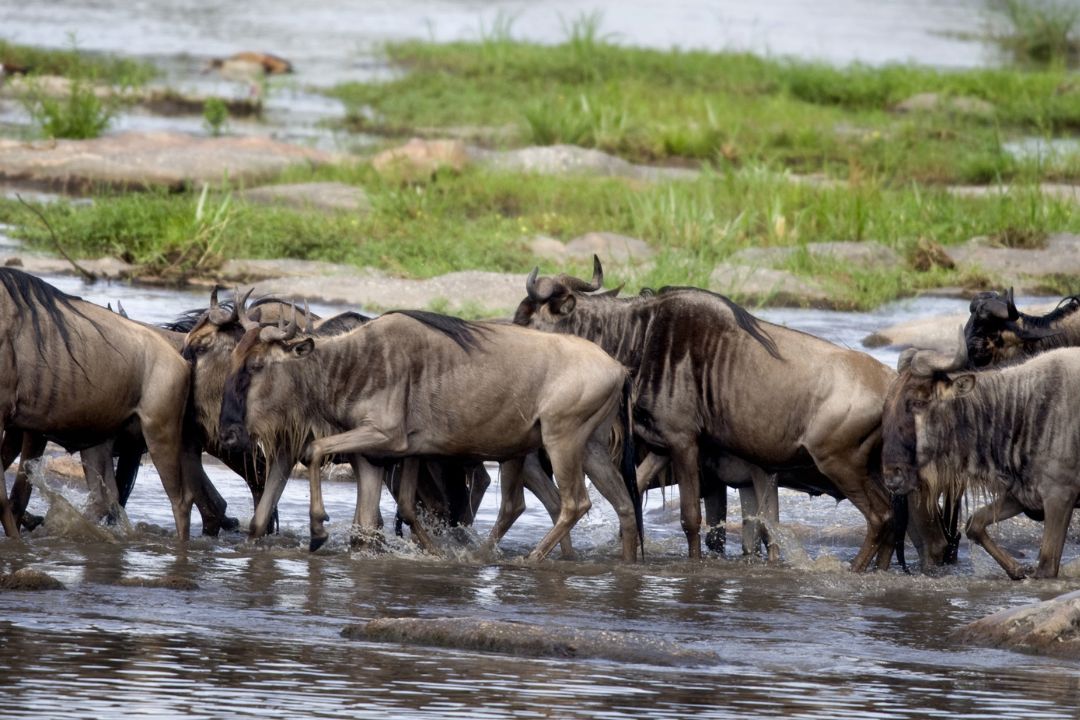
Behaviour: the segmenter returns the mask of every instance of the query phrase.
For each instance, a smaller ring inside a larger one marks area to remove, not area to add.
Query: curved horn
[[[219,287],[215,285],[211,292],[210,305],[207,316],[210,323],[219,326],[225,325],[235,322],[239,322],[239,317],[235,301],[231,309],[222,308],[219,303],[218,294]]]
[[[1019,317],[1019,312],[1015,305],[1014,296],[1014,288],[1010,287],[1006,294],[1006,300],[1008,311],[1008,319],[1016,321]]]
[[[260,323],[255,319],[249,316],[246,305],[249,298],[253,291],[252,287],[235,304],[234,312],[238,320],[245,330],[250,330],[260,327]],[[239,296],[238,288],[234,296]]]
[[[119,299],[117,302],[117,313],[124,318],[129,319],[129,316]]]
[[[959,334],[959,343],[955,354],[951,357],[943,353],[930,350],[924,350],[914,353],[910,361],[910,368],[913,375],[925,377],[930,377],[936,372],[949,372],[967,368],[968,362],[967,346],[962,325]]]
[[[547,278],[538,279],[539,268],[535,266],[527,278],[526,285],[527,294],[530,299],[539,302],[545,302],[550,299],[555,289],[555,284],[551,279]]]
[[[603,270],[598,256],[594,254],[594,274],[591,282],[587,282],[571,276],[565,275],[560,276],[559,280],[571,290],[581,292],[594,292],[601,289],[603,282]]]
[[[304,313],[305,319],[305,333],[309,335],[314,334],[314,325],[307,300],[305,299]]]
[[[915,348],[906,348],[901,354],[898,360],[897,367],[898,374],[904,372],[910,365],[913,358],[919,351]]]
[[[284,317],[280,318],[278,327],[267,326],[260,331],[259,339],[265,342],[284,341],[292,339],[296,335],[298,330],[297,313],[296,307],[294,304],[292,316],[288,324],[284,324]]]

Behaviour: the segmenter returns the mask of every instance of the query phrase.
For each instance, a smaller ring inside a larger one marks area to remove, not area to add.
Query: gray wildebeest
[[[596,292],[602,287],[602,267],[595,257],[593,282],[567,276],[539,278],[535,268],[526,281],[527,296],[516,310],[516,324],[590,339],[630,369],[634,381],[634,429],[650,450],[669,456],[680,489],[681,517],[691,557],[700,557],[700,453],[729,454],[770,471],[789,470],[819,471],[864,514],[868,525],[866,537],[851,567],[863,571],[876,555],[878,566],[887,567],[893,550],[890,498],[879,480],[881,411],[894,371],[865,354],[837,346],[807,334],[758,320],[726,297],[694,288],[667,288],[654,295],[621,300]]]
[[[17,270],[0,268],[0,410],[0,430],[17,430],[88,447],[106,441],[137,419],[149,450],[171,503],[178,536],[183,540],[189,537],[191,508],[197,491],[182,473],[182,428],[189,381],[189,367],[171,345],[152,331],[100,307],[68,295],[37,278]],[[0,517],[9,536],[17,533],[14,514],[4,485],[0,482]]]
[[[396,311],[376,319],[351,332],[330,338],[296,337],[296,324],[286,329],[252,327],[236,347],[222,407],[221,431],[225,439],[243,424],[253,441],[261,443],[273,465],[292,463],[310,437],[311,545],[315,550],[327,540],[319,465],[331,454],[350,454],[359,480],[356,520],[362,531],[378,527],[381,475],[367,458],[406,458],[399,508],[423,547],[433,547],[411,512],[416,457],[428,456],[503,461],[502,504],[489,540],[496,544],[520,511],[521,468],[527,455],[543,447],[548,453],[560,491],[561,509],[555,524],[528,557],[542,560],[590,507],[582,466],[619,515],[624,559],[634,560],[640,536],[641,517],[634,470],[632,434],[629,430],[628,381],[625,369],[595,346],[572,337],[553,342],[552,337],[507,324],[477,323],[421,311]],[[608,455],[608,443],[617,416],[622,415],[623,445],[622,478]]]
[[[1028,510],[1043,513],[1044,530],[1035,577],[1056,577],[1071,514],[1080,496],[1080,432],[1075,417],[1080,397],[1080,348],[1050,350],[1022,364],[978,372],[967,371],[968,358],[961,330],[961,341],[955,357],[929,351],[906,350],[899,362],[900,376],[889,393],[883,418],[885,439],[882,457],[885,485],[896,494],[909,493],[923,481],[932,490],[951,490],[957,497],[967,488],[987,490],[995,496],[991,503],[974,511],[966,530],[969,539],[984,547],[1013,580],[1024,578],[1028,571],[989,537],[986,526]]]

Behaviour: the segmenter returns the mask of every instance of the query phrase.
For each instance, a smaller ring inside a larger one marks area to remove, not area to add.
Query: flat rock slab
[[[271,294],[299,300],[339,304],[375,309],[417,309],[434,308],[450,312],[464,312],[476,315],[508,315],[526,295],[524,275],[481,271],[461,271],[425,279],[412,279],[392,277],[371,268],[358,269],[350,266],[289,260],[261,261],[248,261],[227,262],[214,280],[225,284],[253,283],[255,295]]]
[[[886,270],[898,268],[904,264],[903,258],[891,248],[875,242],[861,242],[839,241],[810,243],[797,247],[749,247],[738,251],[728,258],[728,264],[776,268],[804,251],[815,260],[829,260],[863,269],[876,270]]]
[[[14,267],[36,275],[51,274],[74,274],[78,271],[66,260],[56,257],[33,254],[20,251],[13,254],[0,254],[0,264],[10,267]],[[79,266],[101,279],[113,280],[131,278],[137,269],[132,265],[116,258],[104,257],[102,258],[77,260]]]
[[[1004,284],[1017,286],[1032,293],[1044,289],[1039,280],[1049,282],[1048,290],[1054,290],[1055,284],[1049,281],[1080,280],[1080,235],[1062,233],[1048,237],[1044,248],[1026,249],[995,246],[984,238],[976,238],[956,247],[946,248],[946,252],[956,265],[963,269],[976,269],[994,273]]]
[[[529,241],[530,248],[534,255],[559,263],[569,260],[591,260],[594,255],[599,257],[604,266],[643,263],[652,258],[655,253],[644,240],[610,232],[589,232],[566,243],[546,236],[538,236]]]
[[[1012,649],[1030,653],[1080,660],[1080,591],[1074,591],[1046,601],[1004,610],[966,625],[955,634],[961,642],[977,645]]]
[[[361,187],[335,182],[321,182],[281,185],[270,185],[248,189],[237,194],[239,198],[248,202],[266,205],[276,205],[295,209],[328,212],[368,213],[371,209],[371,203],[365,191]]]
[[[675,667],[713,665],[719,660],[716,655],[687,649],[675,643],[643,635],[560,626],[553,626],[465,617],[461,618],[379,618],[366,623],[346,626],[341,633],[345,638],[381,642],[399,642],[477,651],[502,653],[517,656],[569,658],[595,658],[622,662],[655,664]]]
[[[69,192],[84,192],[100,186],[128,189],[144,189],[152,187],[180,188],[204,183],[219,184],[226,180],[235,184],[255,184],[274,176],[290,166],[298,164],[316,165],[332,162],[335,156],[325,152],[260,137],[227,137],[209,138],[171,132],[133,132],[89,140],[65,140],[26,142],[0,139],[0,180],[29,183]]]
[[[701,174],[697,169],[635,165],[621,158],[597,150],[571,145],[553,145],[529,147],[505,151],[494,151],[475,148],[470,148],[469,153],[473,162],[483,166],[499,170],[548,175],[589,175],[623,177],[650,181],[669,180],[693,180]]]
[[[1017,189],[1007,185],[958,185],[946,187],[947,192],[962,197],[981,197],[1005,195]],[[1046,196],[1080,203],[1080,185],[1060,183],[1042,183],[1038,185],[1040,193]]]
[[[832,308],[834,303],[833,296],[818,284],[787,271],[757,266],[724,263],[717,266],[710,275],[709,289],[731,297],[739,302],[758,305]]]

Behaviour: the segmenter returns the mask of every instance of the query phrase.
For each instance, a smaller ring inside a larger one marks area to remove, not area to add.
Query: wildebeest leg
[[[683,530],[687,538],[689,558],[694,559],[701,559],[700,528],[701,523],[699,450],[696,442],[683,442],[680,447],[672,447],[670,458],[680,491],[680,514]]]
[[[605,440],[610,431],[602,424],[601,431],[595,434],[586,447],[584,461],[584,469],[596,488],[612,506],[619,518],[623,560],[632,562],[637,559],[638,536],[633,503],[622,480],[608,455],[606,444],[599,436],[600,432]]]
[[[5,447],[3,460],[5,469],[10,465],[15,455],[8,456],[9,450],[6,445],[9,434],[13,435],[17,452],[20,458],[15,480],[12,490],[12,499],[13,511],[20,525],[28,530],[33,530],[43,521],[43,517],[27,514],[26,510],[32,493],[32,485],[29,478],[28,464],[32,461],[42,458],[47,442],[45,437],[36,433],[24,433],[20,431],[4,434]]]
[[[491,548],[496,547],[502,538],[515,521],[525,510],[523,468],[526,461],[522,458],[514,458],[500,463],[500,482],[501,496],[498,514],[489,534],[487,544]],[[557,520],[557,512],[552,519]]]
[[[468,489],[468,501],[470,509],[470,525],[474,523],[484,495],[491,484],[491,478],[482,461],[465,466]]]
[[[397,431],[392,435],[371,425],[365,425],[346,432],[314,440],[310,445],[311,466],[309,472],[310,493],[311,551],[317,550],[329,538],[323,523],[328,519],[321,491],[321,466],[326,456],[336,454],[369,454],[373,456],[387,456],[404,455],[408,449],[408,440],[401,431],[401,423],[394,424],[394,418],[388,418],[388,427],[396,427]],[[377,485],[381,493],[382,479],[380,475]]]
[[[143,452],[125,449],[120,452],[116,462],[115,473],[119,504],[125,508],[136,480]]]
[[[195,494],[194,502],[200,513],[204,535],[217,536],[222,528],[231,530],[239,526],[238,520],[226,516],[227,503],[214,486],[207,475],[202,463],[202,453],[198,446],[185,444],[182,454],[182,466],[185,479],[191,483]]]
[[[944,521],[937,503],[928,501],[924,495],[926,491],[920,488],[908,496],[909,513],[908,517],[907,532],[920,558],[920,564],[924,572],[931,568],[945,563],[945,556],[951,545],[944,533]]]
[[[250,525],[249,532],[250,537],[259,537],[267,533],[272,518],[276,512],[277,504],[283,491],[292,467],[291,458],[286,450],[280,448],[275,456],[270,460],[262,493]]]
[[[717,478],[715,482],[710,483],[707,489],[703,490],[702,497],[705,515],[705,523],[709,528],[705,538],[706,548],[718,554],[723,555],[726,548],[726,525],[728,509],[727,486]],[[746,540],[744,536],[744,553],[746,548]],[[741,490],[739,498],[743,497]]]
[[[398,510],[403,520],[410,528],[413,536],[424,550],[433,554],[439,554],[438,548],[418,517],[416,510],[416,494],[420,460],[410,457],[405,459],[402,464],[402,473],[397,500]]]
[[[355,454],[349,457],[357,483],[357,498],[353,521],[354,529],[359,530],[360,536],[352,539],[352,544],[361,545],[366,539],[363,535],[376,533],[384,525],[380,506],[380,501],[383,483],[393,468],[401,466],[400,462],[385,468],[373,464],[361,455]]]
[[[545,446],[552,464],[556,481],[559,487],[561,504],[559,516],[554,526],[542,539],[526,559],[534,562],[543,560],[560,540],[569,533],[572,528],[589,509],[591,504],[585,487],[583,465],[584,448],[569,438],[554,438],[545,437]]]
[[[7,489],[6,479],[0,476],[0,520],[8,537],[19,538],[18,526],[16,520],[15,514],[13,510],[12,503],[9,499]]]
[[[637,468],[637,480],[639,492],[645,493],[653,479],[658,473],[668,466],[669,462],[668,456],[650,452]]]
[[[851,569],[856,572],[864,572],[876,554],[879,568],[884,569],[888,567],[893,550],[891,523],[892,509],[883,486],[875,493],[876,486],[867,474],[865,461],[860,471],[858,462],[851,464],[844,458],[827,457],[819,459],[814,457],[820,471],[835,483],[840,492],[863,514],[867,524],[867,532],[862,545],[851,565]]]
[[[1063,483],[1052,483],[1043,483],[1043,495],[1044,525],[1043,536],[1040,548],[1038,565],[1035,574],[1035,578],[1057,578],[1062,553],[1073,510],[1078,498],[1077,492]],[[1046,490],[1047,485],[1052,489]]]
[[[976,510],[967,523],[966,534],[969,539],[981,546],[997,561],[1011,579],[1018,580],[1025,578],[1025,573],[1020,563],[1002,549],[989,535],[985,530],[989,525],[1012,517],[1022,512],[1024,508],[1017,499],[1006,492],[989,504]]]
[[[756,494],[752,488],[739,488],[740,507],[742,518],[742,528],[741,533],[743,555],[761,555],[762,524],[758,516],[759,508]]]
[[[522,470],[524,487],[540,500],[551,518],[553,524],[557,521],[561,507],[558,488],[553,479],[542,467],[537,452],[533,452],[526,456]],[[574,552],[570,535],[568,534],[560,541],[561,557],[568,560],[574,558]],[[524,511],[524,500],[522,496],[517,512],[514,519]],[[505,487],[504,469],[500,468],[500,476]]]
[[[113,440],[107,441],[80,451],[80,459],[90,496],[89,510],[95,521],[103,519],[113,522],[119,517],[119,495],[112,463],[113,455]]]
[[[766,472],[755,466],[750,470],[753,481],[752,493],[754,497],[758,515],[758,531],[754,539],[754,547],[757,548],[759,542],[765,544],[767,551],[767,562],[771,564],[780,561],[779,546],[775,537],[767,528],[771,527],[776,528],[779,524],[778,491],[777,476]],[[747,488],[747,493],[751,494],[751,489]]]

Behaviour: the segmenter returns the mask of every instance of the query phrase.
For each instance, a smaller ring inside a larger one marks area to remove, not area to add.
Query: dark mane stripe
[[[108,344],[108,340],[97,323],[82,313],[71,301],[75,300],[82,301],[80,297],[68,295],[37,277],[25,272],[9,268],[0,268],[0,282],[17,309],[17,313],[23,318],[28,313],[34,330],[35,344],[38,353],[42,360],[47,362],[45,338],[43,334],[43,318],[51,323],[56,329],[70,357],[85,375],[87,371],[78,361],[72,350],[72,337],[64,309],[88,321]]]
[[[480,346],[478,335],[482,335],[484,331],[482,327],[476,324],[454,317],[426,311],[414,310],[396,310],[386,313],[386,315],[397,314],[405,315],[445,335],[451,339],[465,351],[470,352]]]
[[[724,295],[701,288],[685,286],[665,286],[656,291],[659,295],[685,291],[705,293],[722,301],[732,312],[738,326],[763,346],[768,353],[778,360],[783,360],[773,340],[761,327],[758,319],[742,307]]]

